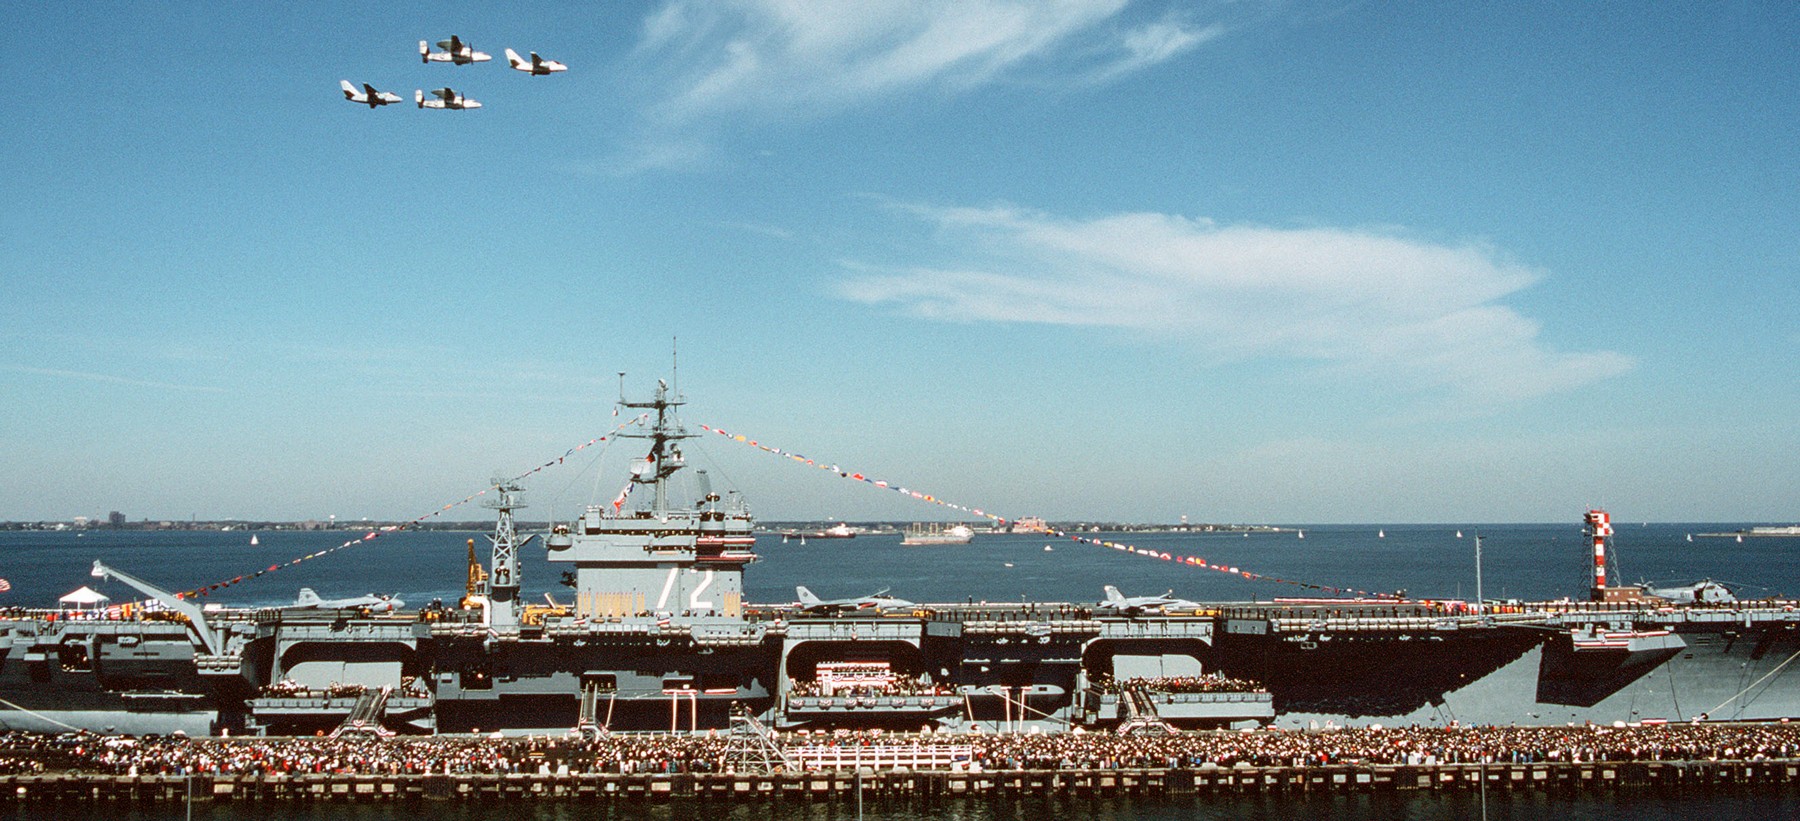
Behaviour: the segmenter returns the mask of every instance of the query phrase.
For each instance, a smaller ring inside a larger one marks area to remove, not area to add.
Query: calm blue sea
[[[753,602],[792,602],[797,583],[828,597],[859,595],[883,588],[912,601],[1097,601],[1108,582],[1131,594],[1166,591],[1197,600],[1240,601],[1317,593],[1043,536],[979,536],[967,546],[904,547],[891,535],[783,544],[779,537],[760,537],[757,549],[763,558],[747,571],[746,591]],[[1537,525],[1321,525],[1281,534],[1104,534],[1107,539],[1293,580],[1379,592],[1407,589],[1413,596],[1474,597],[1476,534],[1482,535],[1484,594],[1489,598],[1542,599],[1585,595],[1590,558],[1578,522]],[[263,531],[253,547],[246,532],[0,532],[0,575],[13,583],[0,605],[53,606],[58,597],[86,583],[119,600],[137,598],[117,582],[99,583],[88,574],[95,558],[174,590],[231,579],[341,544],[356,533]],[[868,803],[865,818],[892,820],[1021,821],[1048,818],[1101,818],[1119,821],[1345,819],[1466,819],[1482,817],[1473,794],[1269,796],[1178,801],[965,801],[927,807]],[[413,606],[462,595],[469,538],[485,560],[487,541],[478,533],[400,532],[220,590],[211,599],[237,606],[290,603],[301,586],[327,597],[396,593]],[[1716,539],[1699,533],[1736,530],[1745,524],[1620,524],[1614,541],[1613,578],[1687,583],[1707,577],[1728,582],[1748,597],[1800,593],[1800,539]],[[1772,793],[1692,796],[1497,794],[1490,794],[1487,817],[1495,819],[1583,819],[1800,818],[1800,797]],[[854,804],[725,805],[678,802],[656,805],[550,803],[504,807],[503,816],[540,821],[571,819],[855,819]],[[268,807],[195,805],[193,818],[223,821],[310,819],[484,821],[497,815],[493,805],[427,804]],[[141,820],[185,818],[185,808],[0,808],[0,819],[56,818]],[[535,542],[523,552],[526,594],[571,598]]]
[[[100,584],[88,574],[95,559],[173,590],[190,589],[280,565],[283,569],[212,593],[210,600],[236,605],[289,604],[302,586],[331,599],[372,593],[397,594],[414,607],[438,597],[451,602],[463,593],[469,538],[485,562],[488,542],[480,533],[398,532],[288,568],[288,561],[339,545],[361,534],[349,532],[261,531],[254,547],[247,532],[97,530],[82,532],[0,532],[0,575],[13,583],[0,605],[53,606],[58,596],[88,584],[117,599],[136,598],[130,589],[115,582]],[[965,546],[901,547],[897,535],[782,543],[779,537],[758,537],[761,558],[746,573],[746,593],[753,602],[792,602],[796,584],[827,597],[857,596],[882,588],[913,601],[1099,601],[1102,584],[1115,584],[1128,594],[1168,592],[1194,600],[1228,601],[1320,595],[1296,586],[1265,582],[1042,535],[984,535]],[[1584,595],[1590,575],[1589,552],[1577,522],[1553,524],[1333,525],[1301,526],[1305,534],[1100,534],[1102,538],[1175,555],[1189,555],[1282,579],[1377,592],[1406,590],[1415,597],[1474,598],[1476,534],[1482,536],[1484,595],[1488,598],[1548,599]],[[1619,523],[1610,568],[1615,581],[1689,582],[1707,578],[1728,582],[1748,597],[1800,593],[1800,539],[1705,539],[1700,533],[1737,530],[1743,524]],[[526,596],[571,598],[537,541],[521,552]]]

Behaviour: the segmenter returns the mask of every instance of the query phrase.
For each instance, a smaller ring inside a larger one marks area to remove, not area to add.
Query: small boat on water
[[[260,543],[257,535],[253,534],[249,542],[250,546],[258,546]]]

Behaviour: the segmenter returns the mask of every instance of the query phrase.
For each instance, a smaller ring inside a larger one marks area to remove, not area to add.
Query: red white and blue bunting
[[[1154,550],[1054,529],[1049,529],[1050,535],[1081,543],[1107,548],[1120,552],[1223,573],[1249,580],[1283,584],[1328,594],[1367,597],[1374,594],[1353,587],[1322,585],[1259,573],[1236,566],[1213,562],[1201,557]],[[741,434],[733,434],[713,426],[699,425],[702,429],[797,464],[822,470],[875,488],[893,491],[917,500],[987,519],[997,524],[1005,524],[1010,520],[982,509],[960,504],[892,482],[842,468],[839,464],[816,459],[769,445]]]
[[[292,559],[286,562],[273,564],[264,569],[175,594],[177,598],[204,597],[216,591],[258,578],[308,561],[371,542],[385,534],[406,530],[484,496],[501,485],[495,484],[412,519],[404,523],[367,531],[361,536],[332,547]],[[620,431],[634,424],[641,425],[647,420],[649,414],[641,414],[616,426],[607,433],[570,448],[562,454],[512,478],[507,482],[518,482],[542,471],[563,464],[566,459],[591,446],[611,439]]]

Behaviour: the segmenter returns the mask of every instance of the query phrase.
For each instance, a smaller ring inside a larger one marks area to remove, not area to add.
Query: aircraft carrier
[[[809,606],[752,604],[743,600],[743,573],[755,558],[750,509],[734,492],[716,493],[700,469],[686,475],[679,394],[661,383],[651,400],[621,403],[644,414],[647,423],[629,433],[645,446],[617,503],[587,507],[576,519],[521,538],[514,526],[520,487],[497,483],[492,551],[484,568],[473,566],[464,606],[374,614],[365,609],[205,608],[96,561],[93,573],[135,587],[145,602],[100,619],[18,609],[0,616],[0,727],[50,732],[78,729],[126,734],[506,733],[697,731],[727,727],[740,711],[775,727],[829,731],[843,728],[1164,731],[1177,727],[1340,724],[1538,724],[1777,719],[1800,716],[1800,614],[1790,601],[1740,602],[1709,588],[1663,598],[1605,584],[1606,514],[1589,512],[1596,578],[1589,600],[1495,606],[1398,600],[1317,600],[1248,605],[1100,606],[1066,603],[885,605],[851,600]],[[574,582],[575,599],[565,606],[529,605],[520,600],[519,554],[538,549]]]

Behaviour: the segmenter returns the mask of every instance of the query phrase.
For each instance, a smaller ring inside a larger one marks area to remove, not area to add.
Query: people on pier
[[[1323,731],[1265,730],[1250,732],[1214,731],[1128,737],[1107,733],[997,734],[907,734],[860,732],[776,736],[783,745],[879,748],[894,745],[958,745],[971,750],[967,766],[990,770],[1034,769],[1195,768],[1210,766],[1429,765],[1448,764],[1624,761],[1760,760],[1800,758],[1800,724],[1692,724],[1637,726],[1347,728]],[[727,733],[498,738],[458,736],[375,738],[123,738],[74,733],[52,736],[15,732],[0,734],[0,774],[80,771],[121,775],[229,775],[380,774],[403,775],[722,772],[726,770]]]

